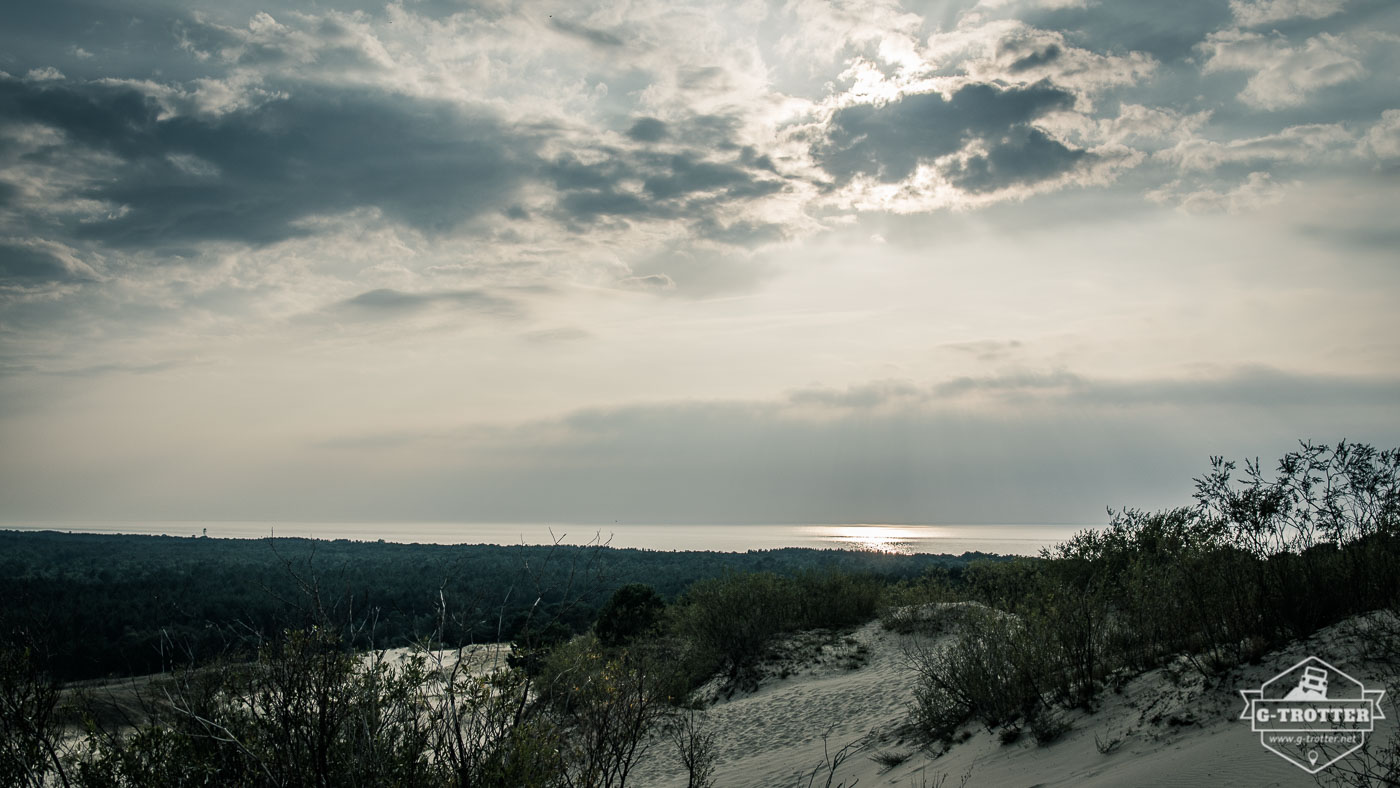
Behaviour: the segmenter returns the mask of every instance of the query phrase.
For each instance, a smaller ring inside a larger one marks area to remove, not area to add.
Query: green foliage
[[[1049,671],[1042,651],[1037,646],[1023,621],[1012,615],[989,609],[982,609],[966,615],[958,638],[945,648],[935,649],[913,646],[907,656],[919,679],[915,701],[915,717],[920,726],[935,739],[949,739],[958,726],[970,719],[978,720],[989,729],[1009,725],[1038,708],[1046,699],[1041,682]]]
[[[168,690],[168,701],[157,717],[130,735],[113,732],[94,737],[88,758],[83,759],[80,784],[90,786],[170,786],[208,783],[292,786],[430,784],[435,766],[425,757],[433,730],[418,712],[432,682],[421,657],[396,666],[376,659],[362,660],[347,652],[338,637],[322,628],[287,632],[280,642],[265,647],[253,663],[183,671]]]
[[[784,577],[769,573],[729,574],[697,582],[678,600],[673,624],[675,632],[687,642],[694,657],[699,676],[706,676],[717,668],[735,676],[756,662],[773,636],[802,629],[843,627],[873,619],[882,599],[883,583],[877,578],[831,571],[801,573],[795,577]]]
[[[551,692],[539,694],[528,675],[512,667],[481,676],[422,651],[397,661],[352,656],[334,635],[314,629],[288,632],[279,644],[264,649],[253,663],[192,670],[179,677],[158,717],[130,732],[94,731],[77,762],[76,785],[94,788],[212,784],[258,786],[468,786],[511,788],[618,788],[648,749],[669,706],[659,661],[642,651],[599,652],[596,639],[584,635],[552,658]]]
[[[1272,480],[1250,462],[1243,483],[1233,481],[1234,464],[1213,457],[1211,473],[1196,482],[1197,506],[1154,513],[1129,510],[1113,514],[1108,528],[1083,532],[1034,559],[972,564],[961,572],[961,583],[927,585],[929,601],[942,603],[953,590],[1000,612],[963,617],[955,640],[943,650],[913,654],[921,678],[914,711],[916,720],[932,738],[950,738],[960,724],[975,719],[991,728],[1029,722],[1037,738],[1054,739],[1058,705],[1088,705],[1109,674],[1120,669],[1147,670],[1183,655],[1207,677],[1347,616],[1396,604],[1400,571],[1400,451],[1379,452],[1366,445],[1342,443],[1331,449],[1305,443],[1282,459]]]
[[[659,624],[665,603],[650,585],[633,583],[620,587],[601,608],[593,628],[603,645],[611,647],[626,644],[641,635],[651,631]]]

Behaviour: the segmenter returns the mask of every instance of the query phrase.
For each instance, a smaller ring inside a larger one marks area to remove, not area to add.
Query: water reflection
[[[816,527],[816,530],[827,532],[819,535],[845,549],[855,549],[886,553],[911,554],[916,551],[915,547],[921,535],[909,528],[874,525],[841,526]]]

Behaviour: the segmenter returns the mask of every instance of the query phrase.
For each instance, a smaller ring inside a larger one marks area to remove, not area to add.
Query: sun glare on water
[[[851,526],[835,526],[822,528],[824,539],[838,543],[838,547],[888,553],[911,554],[915,552],[914,545],[921,535],[908,528],[874,525],[855,525]]]

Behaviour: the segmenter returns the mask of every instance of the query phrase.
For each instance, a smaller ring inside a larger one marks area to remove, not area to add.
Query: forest
[[[360,649],[401,647],[430,638],[445,646],[512,641],[527,634],[535,641],[560,639],[586,629],[609,594],[627,583],[644,582],[669,601],[696,581],[729,572],[790,574],[838,570],[896,580],[915,577],[936,566],[955,569],[987,555],[900,555],[794,548],[737,553],[655,551],[594,546],[442,545],[271,538],[254,540],[156,536],[0,531],[0,634],[41,654],[47,670],[62,681],[145,674],[254,651],[260,643],[289,627],[302,627],[326,617],[347,623],[346,644]]]

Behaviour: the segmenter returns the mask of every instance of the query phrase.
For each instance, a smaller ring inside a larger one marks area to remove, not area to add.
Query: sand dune
[[[969,725],[970,738],[947,749],[920,747],[904,725],[915,679],[900,650],[901,636],[871,623],[817,650],[810,634],[782,644],[789,656],[767,667],[768,675],[755,690],[718,698],[702,715],[716,732],[720,761],[714,777],[721,787],[827,785],[827,758],[849,743],[852,755],[838,766],[831,786],[905,786],[911,788],[956,788],[960,786],[1085,786],[1314,786],[1313,778],[1264,749],[1246,721],[1238,720],[1243,705],[1238,690],[1254,687],[1309,655],[1318,655],[1374,687],[1386,685],[1379,666],[1365,659],[1364,617],[1326,629],[1267,656],[1259,664],[1238,668],[1215,680],[1207,680],[1183,661],[1129,680],[1118,691],[1106,690],[1093,714],[1079,710],[1064,713],[1073,728],[1053,745],[1038,747],[1028,733],[1009,745],[987,730]],[[658,743],[636,774],[636,785],[663,788],[686,785],[685,778],[665,744]],[[1397,714],[1387,697],[1387,721],[1379,724],[1378,741],[1391,733]],[[872,758],[877,753],[909,756],[891,769]]]

